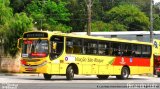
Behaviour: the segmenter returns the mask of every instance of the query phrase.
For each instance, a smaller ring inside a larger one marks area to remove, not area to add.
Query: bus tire
[[[116,78],[119,79],[127,79],[129,76],[129,71],[128,67],[123,67],[121,71],[121,75],[116,75]]]
[[[52,76],[51,74],[43,74],[45,80],[50,80]]]
[[[104,79],[108,79],[109,75],[97,75],[98,79],[103,80]]]
[[[73,80],[74,78],[74,68],[73,70],[72,66],[69,66],[66,71],[66,79],[69,80]]]
[[[160,75],[157,75],[157,77],[160,77]]]

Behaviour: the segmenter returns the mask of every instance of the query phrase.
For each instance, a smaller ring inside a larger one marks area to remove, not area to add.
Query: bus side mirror
[[[19,38],[17,43],[17,47],[20,51],[22,49],[21,44],[22,46],[22,38]]]

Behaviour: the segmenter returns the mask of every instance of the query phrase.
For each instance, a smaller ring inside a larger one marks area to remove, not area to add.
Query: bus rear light
[[[31,56],[40,57],[44,57],[48,55],[45,53],[31,53]]]
[[[21,64],[25,65],[26,63],[26,61],[25,60],[21,60]]]

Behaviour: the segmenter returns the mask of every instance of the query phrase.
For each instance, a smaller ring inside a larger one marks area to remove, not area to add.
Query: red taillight
[[[25,60],[21,60],[21,64],[25,65],[26,63],[26,61]]]
[[[31,56],[40,57],[45,57],[46,55],[46,53],[31,53]]]

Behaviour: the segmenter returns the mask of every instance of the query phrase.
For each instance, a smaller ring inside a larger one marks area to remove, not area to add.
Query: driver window
[[[55,53],[56,53],[57,43],[56,42],[52,42],[52,52]]]
[[[50,40],[50,56],[51,60],[55,59],[56,58],[62,54],[63,50],[64,46],[63,48],[64,44],[64,37],[60,36],[52,36]]]

